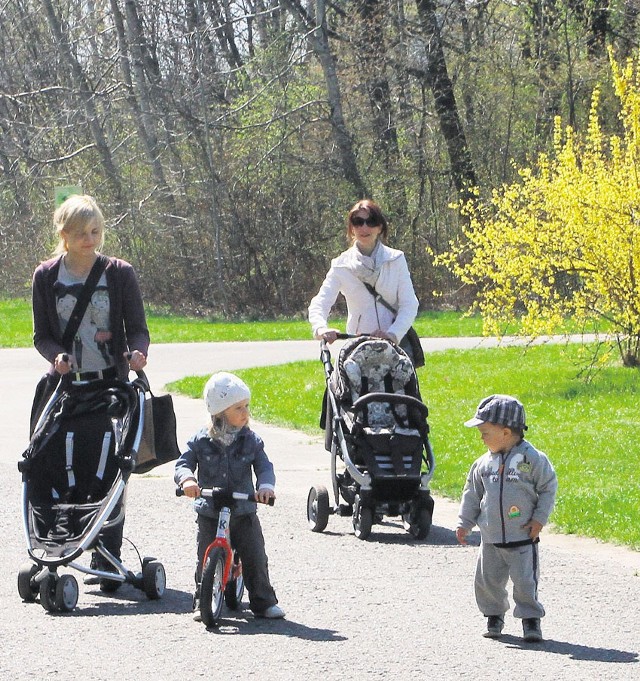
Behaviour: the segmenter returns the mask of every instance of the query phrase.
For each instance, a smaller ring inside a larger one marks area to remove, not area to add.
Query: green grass
[[[579,347],[546,345],[527,349],[511,348],[440,352],[427,356],[427,366],[418,371],[423,397],[430,410],[431,435],[437,466],[432,485],[437,493],[458,500],[470,463],[484,451],[477,430],[463,427],[463,421],[471,416],[481,398],[495,392],[515,394],[524,402],[530,427],[526,437],[537,447],[548,454],[558,473],[559,489],[552,522],[559,532],[588,536],[640,549],[640,474],[637,463],[638,408],[640,385],[637,371],[613,366],[603,369],[588,385],[575,378],[581,357]],[[253,388],[252,413],[257,420],[321,435],[318,420],[324,381],[320,362],[297,362],[281,366],[248,369],[236,372]],[[169,389],[199,398],[207,376],[189,378],[171,385]]]
[[[147,319],[151,337],[153,343],[291,340],[311,340],[311,329],[306,319],[283,319],[264,321],[251,320],[234,322],[214,319],[185,317],[173,315],[148,306]],[[32,322],[30,301],[23,299],[0,300],[0,319],[4,320],[0,328],[0,347],[30,347],[32,343]],[[459,312],[426,312],[420,314],[415,325],[419,335],[428,337],[480,336],[482,331],[480,317],[465,317]],[[337,328],[345,329],[345,320],[338,318],[332,321]]]

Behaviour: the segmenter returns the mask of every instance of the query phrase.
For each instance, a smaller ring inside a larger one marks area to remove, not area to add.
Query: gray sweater
[[[503,544],[526,541],[529,537],[528,530],[522,527],[532,519],[546,525],[554,506],[557,487],[557,478],[553,467],[546,455],[538,450],[526,440],[522,440],[507,453],[495,454],[489,451],[475,461],[468,474],[462,497],[457,526],[470,530],[477,524],[480,530],[482,541],[494,544]]]

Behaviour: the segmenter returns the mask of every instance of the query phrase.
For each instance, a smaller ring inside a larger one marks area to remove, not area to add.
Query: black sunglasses
[[[381,224],[378,218],[371,216],[367,217],[366,219],[361,217],[351,217],[350,220],[351,224],[355,227],[360,227],[365,224],[371,227],[377,226]]]

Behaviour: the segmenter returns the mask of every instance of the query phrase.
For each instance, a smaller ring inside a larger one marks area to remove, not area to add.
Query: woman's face
[[[94,255],[101,242],[102,236],[102,232],[99,226],[95,221],[91,221],[82,228],[78,228],[68,232],[62,231],[68,253],[73,256],[86,257],[89,255]]]
[[[355,242],[363,253],[370,254],[373,250],[382,231],[382,224],[368,224],[377,220],[370,215],[369,211],[365,208],[361,208],[350,217],[350,230]]]

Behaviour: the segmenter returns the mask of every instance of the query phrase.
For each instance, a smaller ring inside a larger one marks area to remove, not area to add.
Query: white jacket
[[[353,253],[355,245],[334,259],[317,295],[311,300],[308,310],[308,317],[315,337],[319,337],[327,327],[330,312],[340,293],[345,297],[348,311],[346,332],[350,334],[367,334],[379,329],[393,335],[400,342],[414,321],[418,311],[418,302],[413,286],[404,253],[380,243],[382,250],[382,264],[375,288],[385,301],[397,310],[397,316],[376,300],[353,271]]]

